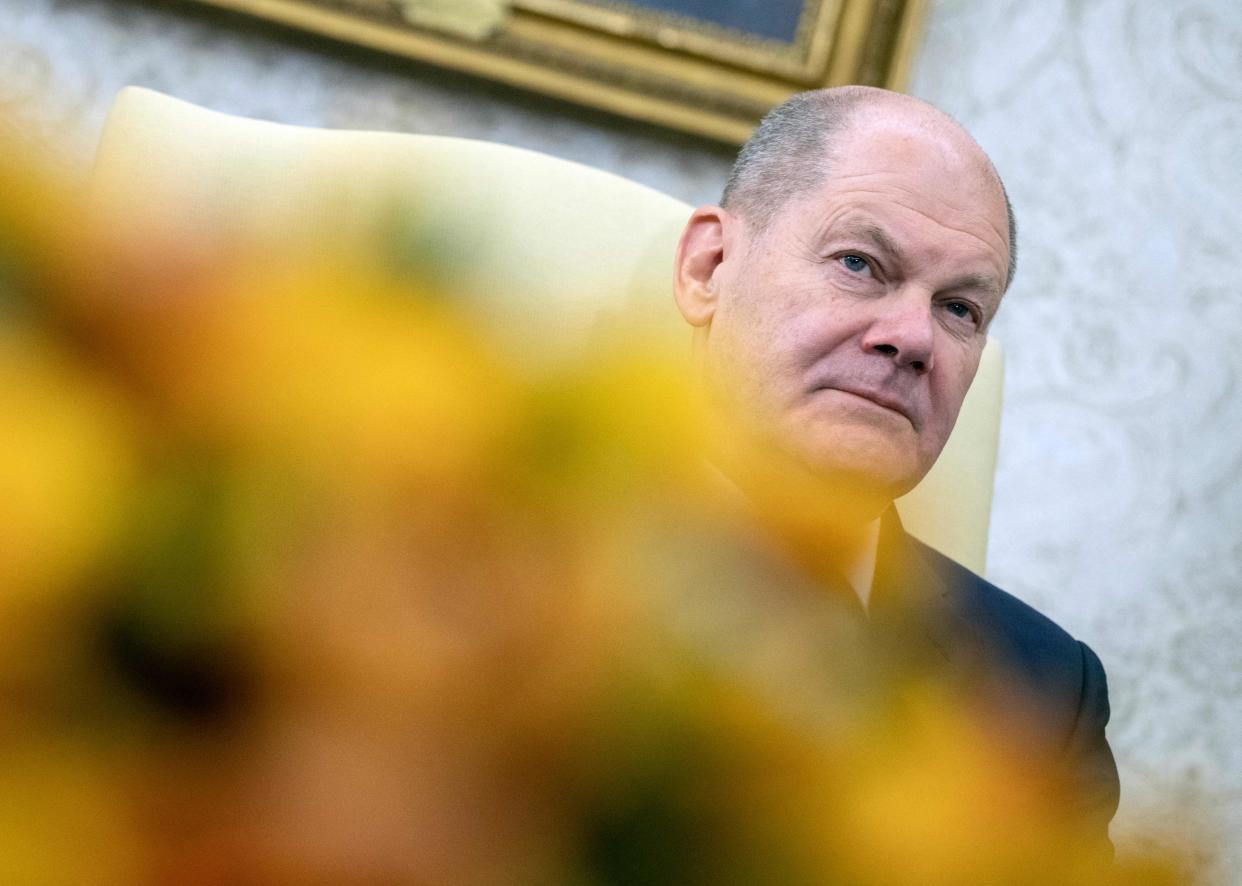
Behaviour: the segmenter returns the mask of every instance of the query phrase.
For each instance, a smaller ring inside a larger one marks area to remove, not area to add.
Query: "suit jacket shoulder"
[[[989,651],[1002,657],[1005,663],[1047,691],[1057,690],[1062,696],[1078,696],[1085,678],[1083,645],[1047,616],[913,537],[912,542],[928,566],[940,576],[944,584],[945,602],[953,614],[962,619],[989,645]]]
[[[1072,783],[1073,804],[1110,854],[1106,830],[1119,801],[1119,780],[1115,762],[1104,731],[1110,716],[1106,674],[1097,654],[1039,611],[908,535],[917,558],[939,577],[946,606],[958,627],[954,655],[963,654],[968,646],[994,672],[1004,675],[998,683],[1009,690],[1048,744],[1048,750],[1059,758]]]

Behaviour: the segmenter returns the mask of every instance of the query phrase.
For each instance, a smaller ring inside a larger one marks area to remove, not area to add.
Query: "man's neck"
[[[726,500],[733,503],[739,516],[749,523],[757,522],[765,543],[795,562],[805,572],[829,585],[839,585],[843,580],[858,598],[864,610],[868,608],[876,567],[881,522],[880,517],[851,506],[852,502],[838,502],[828,491],[808,502],[807,495],[814,496],[814,487],[804,488],[793,497],[759,483],[740,484],[714,464],[708,463],[707,468]]]

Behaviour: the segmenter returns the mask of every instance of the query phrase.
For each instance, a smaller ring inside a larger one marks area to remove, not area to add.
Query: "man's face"
[[[1009,258],[1007,215],[998,183],[987,176],[976,147],[953,133],[879,123],[857,125],[839,139],[829,176],[822,186],[783,206],[765,231],[756,234],[734,217],[722,259],[709,284],[716,300],[706,330],[704,366],[708,388],[716,402],[748,423],[754,434],[813,474],[889,501],[911,489],[928,471],[946,442],[978,365],[988,327],[1003,294]]]

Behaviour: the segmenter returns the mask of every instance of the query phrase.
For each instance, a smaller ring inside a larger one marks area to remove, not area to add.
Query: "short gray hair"
[[[792,198],[813,188],[822,182],[827,174],[834,137],[845,129],[853,112],[867,94],[861,89],[802,91],[768,113],[742,148],[734,163],[722,197],[721,206],[745,218],[757,230],[765,230],[779,209]]]
[[[768,113],[742,148],[733,165],[721,199],[721,206],[742,217],[757,231],[765,230],[776,214],[790,199],[819,185],[830,171],[835,137],[847,129],[855,111],[861,106],[892,94],[870,87],[850,86],[798,93]],[[1017,259],[1017,226],[1014,211],[1003,183],[997,175],[1006,206],[1009,241],[1009,263],[1005,285],[1006,290],[1015,276]]]

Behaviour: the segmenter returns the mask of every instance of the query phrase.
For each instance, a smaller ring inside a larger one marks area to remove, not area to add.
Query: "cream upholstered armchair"
[[[690,332],[677,315],[671,294],[672,263],[678,237],[692,207],[616,175],[527,150],[465,139],[378,132],[319,130],[245,119],[211,111],[145,89],[130,87],[118,96],[104,130],[92,183],[95,193],[161,215],[169,225],[209,227],[218,216],[249,227],[260,235],[292,236],[295,220],[331,215],[334,225],[365,225],[368,216],[400,202],[427,217],[452,219],[451,235],[446,238],[457,293],[487,304],[488,314],[516,345],[543,359],[581,343],[602,312],[636,312],[689,343]],[[977,572],[984,569],[998,438],[1003,364],[999,346],[990,342],[952,437],[932,472],[897,505],[909,531]]]

